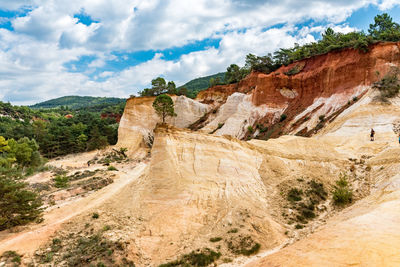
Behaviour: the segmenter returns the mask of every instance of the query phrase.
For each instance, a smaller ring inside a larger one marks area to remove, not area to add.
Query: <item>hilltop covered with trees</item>
[[[7,139],[13,139],[18,140],[25,137],[35,140],[39,146],[38,149],[43,156],[47,158],[53,158],[59,156],[101,148],[117,142],[118,130],[118,123],[115,117],[111,116],[107,116],[107,114],[122,114],[125,103],[108,106],[101,109],[97,106],[88,107],[87,109],[72,110],[65,107],[56,109],[32,109],[25,107],[14,106],[8,103],[4,103],[0,102],[0,135]],[[101,114],[105,114],[102,119]]]
[[[158,77],[152,81],[152,88],[147,88],[138,93],[141,96],[156,96],[166,93],[180,95],[185,95],[191,98],[195,98],[200,91],[216,85],[236,83],[243,79],[252,71],[262,72],[267,74],[272,72],[285,65],[285,66],[297,61],[330,52],[348,48],[358,49],[362,52],[367,52],[371,44],[382,42],[395,42],[400,41],[400,25],[394,21],[387,13],[374,17],[374,23],[369,26],[368,34],[362,31],[356,32],[344,33],[336,32],[331,28],[326,29],[320,40],[303,45],[296,44],[291,48],[282,48],[274,52],[263,56],[257,56],[253,54],[248,54],[245,60],[245,64],[242,68],[236,64],[232,64],[228,66],[226,72],[222,72],[217,74],[192,80],[177,89],[173,81],[166,82],[164,78]],[[288,75],[293,75],[301,71],[294,68],[291,72],[285,73]]]
[[[29,106],[35,109],[45,108],[43,109],[58,108],[77,109],[91,107],[106,107],[111,105],[115,105],[125,103],[126,100],[122,98],[104,97],[79,96],[78,96],[65,96],[61,97],[42,102]]]
[[[322,35],[321,40],[303,45],[295,44],[295,46],[287,49],[282,48],[274,53],[263,56],[256,56],[252,54],[247,54],[244,68],[235,64],[231,64],[227,69],[225,77],[225,83],[235,83],[239,81],[252,71],[256,71],[268,74],[276,70],[283,65],[288,65],[296,61],[339,50],[349,48],[357,49],[363,52],[367,52],[371,44],[382,42],[396,42],[400,41],[400,25],[394,21],[387,13],[381,15],[377,15],[374,19],[374,23],[369,26],[368,34],[362,31],[358,32],[343,33],[335,32],[332,28],[328,28]],[[297,74],[295,69],[293,73],[286,73],[289,75]]]

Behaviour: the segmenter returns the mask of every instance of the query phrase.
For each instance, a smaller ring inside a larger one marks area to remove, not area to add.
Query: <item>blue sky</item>
[[[387,12],[400,23],[400,0],[287,0],[283,1],[273,0],[189,0],[185,1],[177,0],[68,0],[0,0],[0,100],[18,104],[30,104],[65,95],[82,95],[126,97],[148,86],[153,78],[161,76],[180,85],[194,78],[224,71],[230,63],[243,65],[246,53],[263,55],[283,47],[291,47],[295,43],[303,44],[317,40],[328,26],[336,31],[345,32],[357,30],[367,30],[375,15]]]

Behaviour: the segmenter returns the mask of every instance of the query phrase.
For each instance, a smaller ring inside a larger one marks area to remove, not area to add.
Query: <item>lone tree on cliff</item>
[[[162,122],[165,123],[165,119],[167,116],[171,116],[172,117],[177,115],[174,111],[174,104],[170,96],[166,95],[167,94],[164,94],[157,96],[153,103],[153,107],[158,115],[162,118]]]

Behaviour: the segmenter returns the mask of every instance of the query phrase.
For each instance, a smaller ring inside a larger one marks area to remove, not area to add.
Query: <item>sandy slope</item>
[[[322,131],[316,138],[332,144],[340,152],[349,157],[356,157],[362,155],[370,157],[365,164],[371,167],[372,186],[371,195],[348,208],[341,214],[333,218],[317,232],[302,240],[262,259],[251,262],[245,266],[400,266],[400,175],[400,146],[396,135],[393,129],[400,116],[399,99],[393,99],[391,105],[374,102],[375,92],[370,92],[356,105],[344,113]],[[370,142],[368,134],[371,127],[377,132],[375,142]]]
[[[141,163],[133,168],[122,169],[114,183],[86,197],[72,201],[52,210],[44,215],[44,222],[38,225],[31,225],[26,229],[19,233],[3,234],[0,244],[0,254],[8,250],[14,250],[23,254],[27,253],[31,254],[43,244],[49,240],[50,236],[54,234],[62,225],[64,223],[72,218],[93,208],[101,204],[108,199],[114,197],[123,188],[128,184],[136,180],[142,173],[146,167],[146,163]],[[66,160],[64,164],[68,163]]]

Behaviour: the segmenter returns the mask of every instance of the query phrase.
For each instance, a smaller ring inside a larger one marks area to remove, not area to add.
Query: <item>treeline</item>
[[[173,81],[168,81],[168,84],[165,79],[161,77],[157,77],[157,78],[152,80],[151,85],[152,83],[152,88],[146,88],[139,92],[140,97],[141,96],[156,96],[167,93],[167,94],[182,95],[188,96],[188,90],[184,87],[178,89]]]
[[[347,48],[352,48],[367,52],[370,45],[379,42],[396,42],[400,41],[400,25],[394,22],[392,18],[386,13],[378,15],[374,18],[374,23],[370,25],[368,33],[362,32],[351,32],[346,34],[335,32],[332,28],[328,28],[324,33],[321,40],[300,46],[298,43],[294,47],[286,49],[282,48],[274,53],[263,56],[256,56],[252,54],[247,55],[244,68],[235,64],[231,64],[227,69],[224,82],[227,84],[239,82],[243,78],[252,71],[262,72],[267,74],[272,72],[284,65],[288,65],[296,61],[330,52]],[[300,70],[293,70],[293,73],[288,73],[288,75],[295,74]]]
[[[87,151],[102,148],[116,143],[118,134],[118,124],[115,118],[109,117],[102,119],[100,114],[104,113],[106,114],[113,113],[122,114],[124,105],[120,104],[103,108],[99,113],[96,107],[91,108],[97,111],[83,110],[69,110],[65,107],[57,109],[46,110],[42,109],[38,110],[33,110],[29,108],[13,106],[8,103],[4,103],[0,102],[0,135],[8,139],[13,139],[18,140],[25,137],[33,139],[38,143],[40,154],[47,158],[52,158],[68,154]]]
[[[65,107],[68,109],[77,109],[95,106],[115,105],[117,104],[124,103],[125,99],[120,98],[106,97],[102,97],[80,96],[65,96],[57,98],[46,101],[30,106],[30,108],[37,109],[42,108],[46,109],[50,109]]]

